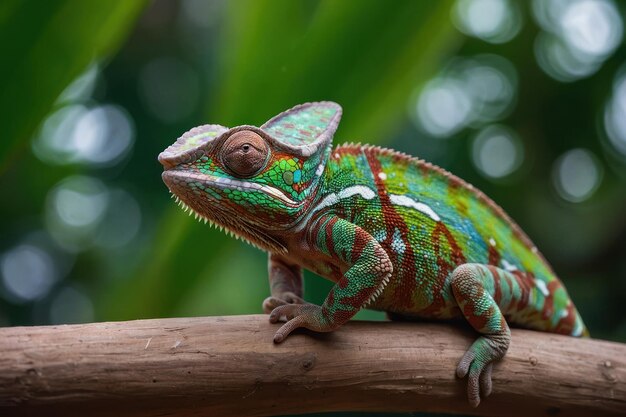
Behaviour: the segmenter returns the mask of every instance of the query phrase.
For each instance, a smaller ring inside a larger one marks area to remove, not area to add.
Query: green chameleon
[[[299,105],[269,120],[260,128],[245,125],[230,129],[215,124],[192,128],[159,155],[165,184],[185,209],[268,252],[271,295],[262,304],[272,323],[287,319],[274,336],[274,342],[280,343],[294,330],[302,327],[319,332],[334,331],[363,308],[385,311],[394,320],[465,318],[480,335],[461,359],[455,373],[461,378],[468,376],[468,400],[474,407],[491,392],[492,364],[504,356],[510,344],[509,322],[528,328],[576,336],[587,335],[587,331],[564,286],[532,242],[498,205],[470,184],[432,164],[392,150],[366,145],[347,144],[331,149],[332,139],[342,113],[340,105],[328,101]],[[302,267],[336,283],[321,306],[303,301]]]

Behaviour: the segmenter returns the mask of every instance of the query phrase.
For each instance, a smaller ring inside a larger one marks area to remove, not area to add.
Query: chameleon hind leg
[[[331,259],[339,259],[348,269],[329,292],[322,306],[311,304],[289,304],[276,307],[270,315],[270,322],[276,323],[284,316],[288,321],[275,333],[274,342],[280,343],[294,330],[301,327],[320,332],[332,331],[346,322],[355,315],[357,311],[380,293],[391,275],[393,266],[386,252],[372,236],[363,229],[348,221],[335,216],[324,216],[317,221],[307,237],[309,245]]]
[[[307,304],[303,299],[303,277],[302,268],[281,255],[270,253],[268,257],[268,272],[271,295],[264,300],[262,305],[264,313],[269,314],[278,306],[290,304]]]
[[[504,270],[491,266],[479,264],[464,264],[457,267],[452,273],[451,288],[457,303],[463,315],[474,329],[482,334],[471,346],[461,359],[457,367],[456,373],[459,378],[468,377],[468,387],[467,392],[469,403],[476,408],[480,402],[480,397],[486,397],[491,393],[492,385],[491,378],[493,363],[504,356],[510,344],[510,330],[502,311],[506,311],[509,306],[528,294],[519,287],[518,282],[512,274]]]

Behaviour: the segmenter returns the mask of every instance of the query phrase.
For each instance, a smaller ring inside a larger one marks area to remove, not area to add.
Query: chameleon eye
[[[269,152],[269,149],[264,139],[257,134],[251,131],[240,131],[227,138],[222,147],[222,161],[226,168],[239,177],[248,177],[252,176],[258,172],[265,166]]]

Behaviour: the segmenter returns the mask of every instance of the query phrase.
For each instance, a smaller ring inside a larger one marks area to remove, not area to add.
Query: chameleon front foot
[[[271,313],[269,319],[271,323],[276,323],[280,321],[283,316],[287,321],[276,333],[273,339],[275,343],[280,343],[292,332],[298,328],[305,328],[319,332],[326,332],[334,330],[334,327],[326,323],[323,316],[321,307],[313,304],[286,304],[275,308]]]
[[[479,337],[466,352],[458,364],[456,372],[457,377],[462,378],[468,377],[467,396],[471,406],[476,407],[479,405],[481,397],[484,398],[490,395],[492,390],[492,375],[493,363],[503,357],[508,347],[509,343],[506,337],[499,335],[489,335]]]
[[[265,314],[269,314],[276,308],[280,306],[292,304],[309,304],[303,299],[292,292],[285,292],[277,296],[271,296],[266,298],[263,302],[262,308]]]

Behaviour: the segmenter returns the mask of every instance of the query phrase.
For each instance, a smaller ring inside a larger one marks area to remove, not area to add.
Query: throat
[[[186,203],[183,199],[172,193],[172,196],[185,212],[195,217],[195,219],[216,228],[230,236],[247,243],[262,250],[280,254],[287,254],[287,249],[283,243],[262,230],[258,226],[247,221],[244,217],[233,214],[229,215],[224,214],[218,208],[204,208],[199,210]]]

